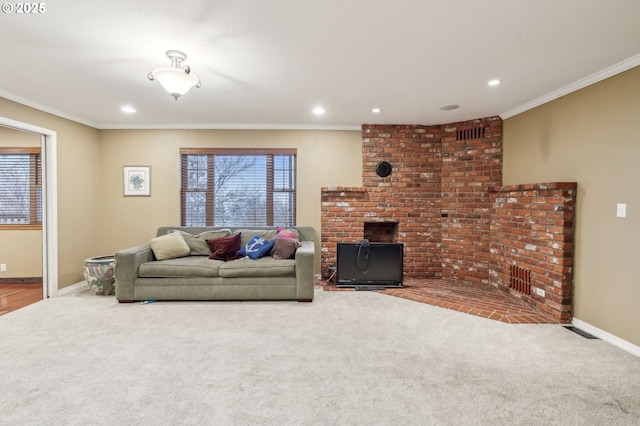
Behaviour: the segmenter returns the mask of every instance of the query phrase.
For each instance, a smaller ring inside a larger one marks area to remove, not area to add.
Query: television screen
[[[341,287],[375,286],[380,287],[402,287],[403,273],[403,243],[369,243],[365,241],[358,243],[337,243],[336,286]]]

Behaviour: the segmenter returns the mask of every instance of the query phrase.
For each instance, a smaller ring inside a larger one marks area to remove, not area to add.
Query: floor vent
[[[462,129],[457,130],[457,140],[479,139],[484,137],[485,129],[484,127],[476,127],[472,128]]]
[[[523,294],[527,295],[531,295],[531,271],[515,265],[511,265],[510,268],[510,288],[515,290]]]
[[[599,338],[588,333],[582,330],[572,326],[564,326],[564,328],[582,336],[583,337],[587,339],[599,339]]]

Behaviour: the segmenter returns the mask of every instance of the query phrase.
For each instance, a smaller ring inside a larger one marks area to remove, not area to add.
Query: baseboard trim
[[[637,346],[612,334],[598,328],[590,324],[575,318],[572,318],[572,325],[597,337],[606,342],[611,344],[640,358],[640,346]]]
[[[80,289],[80,287],[83,287],[87,285],[86,281],[81,281],[81,282],[65,287],[57,291],[57,296],[63,296],[76,291]]]
[[[15,283],[34,284],[42,284],[43,280],[42,277],[19,277],[15,278],[0,278],[0,283],[7,283],[11,284]]]

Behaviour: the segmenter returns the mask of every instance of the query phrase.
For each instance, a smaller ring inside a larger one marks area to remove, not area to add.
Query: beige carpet
[[[46,300],[0,317],[0,425],[466,425],[636,425],[640,423],[640,359],[600,340],[589,340],[558,325],[511,325],[372,292],[324,292],[318,288],[314,303],[280,302],[166,302],[119,305],[113,297],[94,296],[89,289]]]

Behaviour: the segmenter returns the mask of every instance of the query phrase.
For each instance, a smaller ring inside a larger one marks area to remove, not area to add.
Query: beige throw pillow
[[[171,233],[151,239],[149,243],[156,259],[157,260],[164,260],[187,256],[190,254],[190,248],[181,234],[182,233],[172,232]]]
[[[201,255],[204,256],[209,256],[211,252],[206,240],[220,238],[231,234],[231,230],[227,229],[222,229],[215,231],[206,231],[196,235],[178,230],[172,232],[180,233],[184,238],[190,249],[190,255],[195,256]]]

